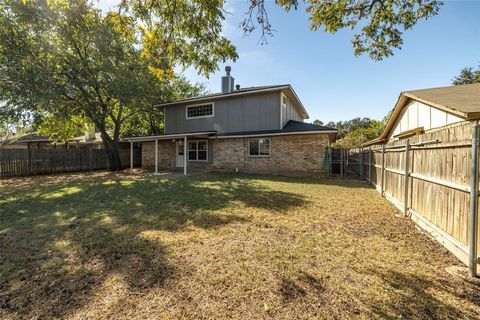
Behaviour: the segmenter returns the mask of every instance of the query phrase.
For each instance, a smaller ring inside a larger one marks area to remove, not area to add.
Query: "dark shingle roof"
[[[447,111],[456,111],[463,114],[467,119],[470,115],[477,116],[480,112],[480,83],[471,84],[454,86],[432,88],[408,91],[404,92],[403,94],[409,97],[435,106],[447,108]]]
[[[291,120],[284,126],[283,131],[286,132],[309,131],[337,131],[337,129],[329,127],[298,121]]]
[[[219,134],[217,136],[223,137],[232,136],[259,135],[266,134],[292,133],[303,132],[331,131],[337,131],[337,129],[324,126],[317,125],[298,121],[290,120],[284,127],[282,130],[272,130],[250,131],[234,132]]]

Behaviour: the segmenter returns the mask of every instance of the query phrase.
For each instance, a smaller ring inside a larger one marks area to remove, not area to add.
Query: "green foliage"
[[[437,14],[442,3],[441,1],[431,0],[339,0],[335,1],[327,0],[303,0],[308,5],[306,10],[310,17],[310,29],[314,31],[322,28],[325,32],[335,33],[343,29],[357,30],[351,42],[356,56],[366,53],[374,60],[381,60],[394,54],[392,49],[400,49],[403,43],[402,36],[404,31],[412,28],[418,21],[427,19]],[[247,17],[241,25],[245,33],[250,33],[259,25],[262,31],[262,42],[265,42],[265,35],[271,35],[273,30],[269,22],[264,0],[250,0],[250,6]],[[279,0],[275,2],[287,11],[298,8],[298,0]]]
[[[325,126],[335,128],[338,130],[335,146],[348,148],[357,147],[366,142],[374,139],[380,136],[388,119],[388,115],[381,121],[368,118],[360,118],[358,117],[348,121],[328,122]]]
[[[477,69],[470,67],[463,68],[460,72],[460,74],[453,79],[452,82],[453,85],[462,85],[467,84],[480,83],[480,66],[478,66]]]
[[[132,18],[140,29],[142,41],[142,57],[148,61],[151,70],[160,76],[168,76],[174,65],[189,66],[194,66],[198,72],[208,77],[209,73],[218,69],[219,62],[224,62],[228,59],[234,60],[238,58],[235,46],[225,37],[221,35],[222,27],[222,22],[225,18],[223,7],[224,0],[178,0],[173,2],[169,0],[144,1],[132,0],[122,0],[120,6],[122,14]]]
[[[221,59],[236,58],[235,48],[219,33],[223,16],[215,8],[216,2],[205,4],[197,3],[199,10],[184,11],[193,8],[190,1],[175,10],[170,6],[158,6],[162,1],[148,4],[150,15],[144,15],[139,3],[122,2],[125,8],[119,12],[104,14],[94,8],[91,2],[85,0],[73,1],[32,1],[0,0],[0,101],[4,102],[3,114],[10,117],[20,117],[30,113],[53,115],[65,120],[73,116],[84,117],[93,123],[101,133],[113,171],[121,167],[118,151],[119,136],[125,123],[142,121],[142,113],[150,115],[159,111],[152,105],[166,101],[179,94],[178,90],[187,89],[194,93],[198,91],[195,86],[190,86],[177,78],[172,70],[175,65],[194,65],[200,72],[207,73],[215,69]]]
[[[163,108],[153,107],[152,112],[140,112],[127,118],[123,124],[121,130],[121,136],[135,136],[158,135],[163,134],[164,127]],[[182,76],[171,81],[171,85],[163,89],[161,97],[157,97],[155,101],[173,101],[202,95],[206,93],[205,86],[204,84],[191,84]]]
[[[29,132],[28,128],[23,127],[21,123],[12,123],[0,122],[0,150],[3,146],[14,143],[29,133]]]
[[[88,120],[81,116],[62,117],[54,114],[43,117],[38,127],[38,134],[43,135],[49,136],[60,141],[67,141],[71,140],[80,135],[84,133],[88,126],[91,125]]]

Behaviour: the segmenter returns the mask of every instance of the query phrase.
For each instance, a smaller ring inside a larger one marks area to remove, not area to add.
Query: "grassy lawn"
[[[3,181],[0,187],[0,318],[148,319],[211,318],[263,319],[398,318],[451,319],[480,317],[480,291],[478,286],[447,272],[445,268],[460,263],[439,245],[417,230],[410,219],[395,217],[396,209],[373,189],[354,181],[223,175],[200,176],[170,180],[97,173],[93,174]]]

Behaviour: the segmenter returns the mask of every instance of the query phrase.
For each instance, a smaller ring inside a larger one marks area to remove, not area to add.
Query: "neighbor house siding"
[[[240,171],[277,174],[312,174],[323,172],[323,164],[326,148],[329,144],[329,139],[327,134],[312,134],[310,135],[286,135],[269,137],[271,146],[270,156],[262,157],[253,157],[249,156],[249,138],[218,139],[213,146],[214,152],[213,169],[216,170],[234,171],[237,167]]]
[[[404,107],[402,111],[398,117],[389,137],[390,139],[400,133],[420,127],[424,127],[424,130],[428,130],[444,126],[450,124],[462,121],[464,120],[459,117],[441,110],[432,107],[417,101],[411,101],[408,105]]]
[[[189,132],[216,131],[219,133],[248,131],[271,130],[280,129],[280,123],[279,92],[253,94],[249,96],[235,97],[214,101],[214,116],[195,119],[186,119],[186,106],[190,104],[173,105],[165,107],[165,134]]]

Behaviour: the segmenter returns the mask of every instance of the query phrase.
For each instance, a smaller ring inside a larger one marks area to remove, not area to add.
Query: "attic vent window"
[[[214,108],[213,104],[203,104],[201,105],[187,106],[186,109],[186,117],[187,119],[191,119],[209,117],[213,117],[214,113]]]

